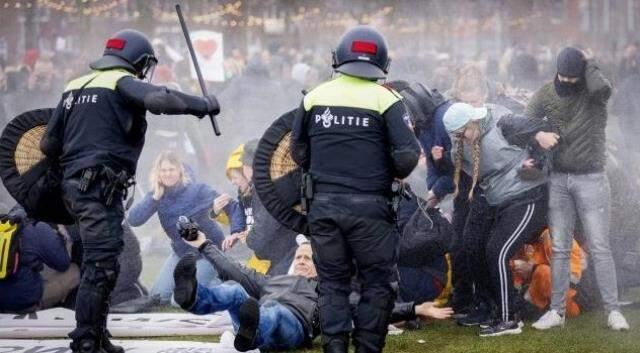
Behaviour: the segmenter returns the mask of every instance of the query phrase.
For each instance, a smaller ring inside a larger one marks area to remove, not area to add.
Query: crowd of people
[[[116,245],[87,241],[84,232],[114,232],[95,228],[88,213],[79,218],[79,226],[62,226],[33,220],[0,188],[0,213],[23,224],[20,269],[9,279],[0,279],[0,291],[18,295],[0,296],[0,312],[30,312],[57,306],[75,308],[79,293],[99,293],[94,300],[104,302],[102,287],[82,281],[87,270],[104,277],[112,300],[96,315],[106,318],[107,311],[132,312],[173,305],[197,314],[229,311],[236,331],[236,349],[291,349],[310,344],[320,334],[326,352],[342,352],[354,324],[353,343],[363,352],[382,350],[388,323],[420,328],[424,318],[453,319],[461,326],[477,326],[482,337],[521,333],[525,319],[540,331],[564,325],[566,319],[603,305],[611,330],[630,329],[620,309],[620,289],[640,283],[634,276],[639,266],[637,226],[629,215],[640,201],[640,157],[634,141],[640,131],[638,97],[640,78],[638,43],[633,42],[616,57],[581,47],[510,48],[499,58],[482,57],[459,59],[440,52],[418,64],[400,47],[384,92],[362,84],[348,69],[331,78],[330,55],[286,47],[247,54],[235,48],[224,62],[228,81],[211,87],[222,107],[224,143],[214,147],[202,131],[182,120],[149,119],[148,146],[132,149],[130,159],[142,154],[137,175],[141,193],[130,209],[109,214],[109,225],[125,220]],[[261,133],[280,114],[302,103],[294,130],[293,160],[316,175],[316,193],[309,214],[310,234],[299,234],[274,219],[260,199],[253,183],[253,162]],[[0,64],[0,122],[3,128],[14,116],[31,109],[57,106],[64,83],[83,72],[87,59],[29,49],[20,64]],[[330,92],[362,91],[363,99],[344,93],[359,102],[380,94],[375,103],[355,106],[388,121],[388,142],[396,155],[376,161],[394,166],[363,164],[363,160],[386,150],[335,152],[344,139],[324,140],[310,153],[308,143],[328,127],[313,129],[304,116],[337,106],[333,114],[347,114],[343,100]],[[203,115],[216,112],[216,105],[179,92],[194,87],[184,63],[169,60],[156,66],[152,82],[187,103],[170,107],[147,99],[127,98],[142,112]],[[139,280],[144,258],[135,232],[155,215],[171,247],[149,291]],[[349,170],[363,183],[341,188],[345,180],[321,169],[336,167],[312,160],[349,159]],[[386,183],[393,178],[403,179],[406,191],[393,215],[387,207]],[[418,99],[442,98],[430,110],[412,100],[407,82],[421,81],[429,86]],[[187,216],[199,226],[198,238],[183,241],[176,226],[180,216]],[[80,193],[64,201],[79,214],[96,211],[79,207],[87,198]],[[348,232],[380,235],[376,249],[368,238],[342,240]],[[116,353],[103,332],[94,332],[97,344],[110,353]],[[142,87],[129,84],[119,76],[114,82],[120,93]],[[166,44],[156,41],[156,55],[162,59]],[[73,341],[89,337],[78,326]],[[81,183],[86,165],[72,173]],[[79,64],[56,70],[66,59]],[[93,352],[94,347],[75,346],[74,351]],[[365,76],[369,81],[386,77],[387,66],[382,76]],[[125,251],[102,252],[111,245]],[[419,150],[413,164],[410,151]],[[340,103],[327,104],[328,95]],[[231,255],[238,247],[249,251]],[[368,197],[351,195],[355,189]]]

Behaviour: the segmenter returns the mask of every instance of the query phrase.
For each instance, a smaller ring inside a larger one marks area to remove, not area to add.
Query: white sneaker
[[[625,318],[621,313],[621,312],[617,310],[614,310],[609,313],[608,320],[608,327],[615,331],[625,331],[630,329],[629,325]]]
[[[565,321],[565,317],[560,315],[556,310],[549,310],[539,319],[531,325],[536,329],[541,330],[546,330],[555,327],[559,326],[564,327]]]

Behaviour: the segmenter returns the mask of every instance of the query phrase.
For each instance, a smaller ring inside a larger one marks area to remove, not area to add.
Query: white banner
[[[233,331],[230,317],[227,312],[200,316],[188,313],[168,313],[116,314],[109,314],[108,328],[114,337],[142,337],[188,335],[218,335],[228,330]],[[60,308],[55,308],[24,315],[0,314],[0,338],[66,337],[69,332],[75,328],[75,313],[71,310]]]
[[[238,352],[233,348],[233,340],[234,336],[229,332],[225,332],[221,338],[220,343],[183,341],[154,341],[132,340],[114,340],[112,343],[123,346],[127,353],[234,353]],[[0,353],[70,353],[69,344],[70,340],[0,340]],[[258,353],[257,349],[249,353]]]
[[[223,44],[223,35],[219,32],[201,30],[201,31],[190,32],[191,39],[202,74],[205,81],[221,82],[225,80],[224,67]],[[190,60],[191,74],[192,78],[197,80],[197,76],[192,62]]]

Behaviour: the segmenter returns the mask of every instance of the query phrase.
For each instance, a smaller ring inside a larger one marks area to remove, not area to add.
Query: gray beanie
[[[242,161],[243,165],[252,167],[253,165],[253,159],[254,159],[259,139],[253,139],[245,143],[245,144],[243,148]]]

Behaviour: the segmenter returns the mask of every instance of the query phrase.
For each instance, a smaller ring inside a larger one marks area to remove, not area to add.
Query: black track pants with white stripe
[[[497,209],[492,224],[485,250],[486,259],[490,281],[490,288],[492,296],[497,306],[500,319],[504,321],[512,320],[514,313],[519,309],[513,305],[518,305],[517,293],[514,287],[509,261],[512,256],[528,242],[532,241],[539,235],[546,225],[547,201],[546,197],[533,202],[521,203]]]

